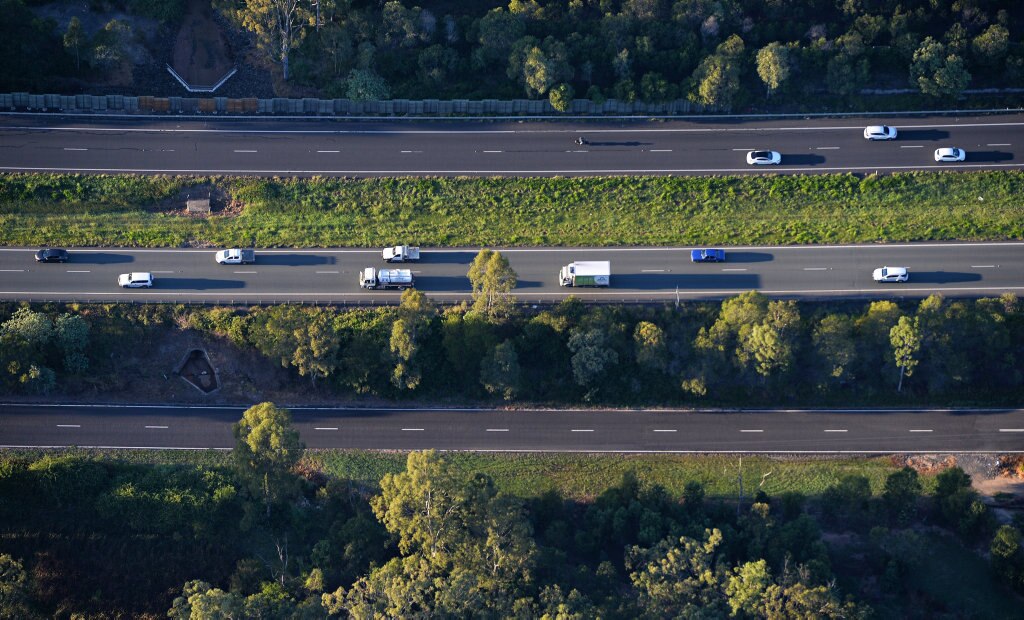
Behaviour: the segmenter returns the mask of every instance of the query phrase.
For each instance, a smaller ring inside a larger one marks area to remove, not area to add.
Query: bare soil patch
[[[180,28],[175,39],[171,63],[176,72],[192,86],[213,86],[233,68],[234,62],[226,37],[214,17],[209,3],[201,0],[190,0]]]

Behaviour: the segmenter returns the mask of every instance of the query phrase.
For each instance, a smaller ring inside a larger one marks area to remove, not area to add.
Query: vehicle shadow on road
[[[729,251],[726,258],[726,263],[746,263],[769,262],[774,260],[774,255],[770,253],[764,252]]]
[[[1014,154],[1001,151],[968,151],[965,161],[970,162],[992,162],[1009,161],[1014,158]]]
[[[246,287],[246,282],[239,280],[215,279],[211,278],[173,278],[159,277],[154,280],[154,287],[162,289],[183,290],[235,289]]]
[[[950,134],[947,130],[931,129],[907,129],[899,128],[898,131],[897,141],[934,141],[948,139]]]
[[[415,280],[415,288],[427,292],[467,292],[471,290],[469,279],[464,276],[417,276]]]
[[[111,264],[130,263],[135,261],[133,256],[124,254],[100,252],[96,253],[89,252],[87,253],[73,253],[69,261],[78,264]]]
[[[677,288],[681,289],[716,290],[748,290],[760,287],[760,275],[750,274],[631,274],[617,275],[613,273],[611,283],[613,289],[636,290],[652,290],[671,291]]]
[[[335,264],[338,260],[333,256],[323,256],[307,254],[282,254],[274,253],[272,254],[260,254],[257,258],[257,265],[290,266],[312,266],[330,264]]]
[[[921,283],[932,284],[943,284],[963,282],[970,282],[982,280],[982,275],[977,273],[936,271],[927,272],[915,271],[910,272],[910,282],[917,284]]]
[[[468,251],[442,251],[436,252],[421,252],[421,262],[459,264],[471,264],[477,253],[478,252]]]
[[[790,154],[782,153],[782,160],[780,165],[784,166],[797,165],[808,165],[812,166],[825,163],[825,157],[817,154]]]

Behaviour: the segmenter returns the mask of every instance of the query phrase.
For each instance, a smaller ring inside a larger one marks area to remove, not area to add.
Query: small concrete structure
[[[210,199],[209,197],[205,198],[195,198],[197,199],[188,198],[186,206],[186,212],[191,213],[208,214],[211,212]]]
[[[205,394],[211,394],[219,390],[220,386],[218,373],[212,364],[205,350],[199,349],[192,349],[186,353],[173,372]]]

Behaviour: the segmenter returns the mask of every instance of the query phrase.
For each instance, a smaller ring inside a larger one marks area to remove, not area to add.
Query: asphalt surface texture
[[[550,303],[574,295],[586,301],[626,303],[724,298],[755,289],[775,297],[802,299],[857,298],[921,298],[937,292],[949,297],[983,297],[1024,292],[1024,242],[998,243],[924,243],[833,246],[727,247],[725,263],[691,263],[688,248],[612,248],[502,249],[519,277],[514,296],[522,303]],[[33,248],[0,248],[0,299],[30,301],[219,303],[229,305],[295,302],[376,305],[397,303],[401,294],[396,290],[368,290],[359,288],[359,272],[366,267],[412,269],[416,288],[441,302],[458,302],[470,298],[470,284],[466,274],[477,249],[423,249],[421,262],[391,265],[382,262],[380,249],[258,250],[255,265],[218,265],[211,249],[163,249],[71,248],[69,263],[36,264]],[[562,287],[558,284],[559,269],[572,261],[607,260],[611,262],[611,286],[606,288]],[[150,289],[121,289],[117,283],[119,274],[129,272],[152,272],[155,286]],[[874,283],[873,269],[884,266],[909,268],[908,283]]]
[[[712,117],[690,120],[435,120],[413,119],[364,120],[265,117],[69,116],[46,114],[0,113],[0,171],[58,171],[87,173],[206,174],[282,176],[518,176],[679,175],[856,172],[864,173],[921,170],[1017,169],[1024,165],[1024,155],[1015,155],[1024,140],[1024,114],[814,118],[776,120]],[[753,150],[775,150],[783,155],[779,166],[747,166],[745,154]],[[862,138],[867,125],[890,125],[899,128],[896,141],[872,142]],[[932,154],[939,147],[958,147],[968,152],[964,163],[936,163]],[[582,146],[574,142],[580,135],[588,142]]]
[[[295,407],[290,409],[295,426],[308,448],[408,450],[430,449],[482,451],[708,453],[720,452],[765,453],[1024,452],[1024,409],[948,410],[825,410],[697,411],[663,410],[606,411],[443,409],[359,409]],[[0,447],[83,447],[181,449],[230,449],[234,444],[230,425],[240,419],[245,407],[113,405],[34,405],[0,404]]]

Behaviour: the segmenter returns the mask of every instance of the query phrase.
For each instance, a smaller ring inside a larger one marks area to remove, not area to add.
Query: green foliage
[[[956,98],[967,86],[971,79],[971,75],[966,69],[964,60],[956,54],[947,52],[945,46],[930,37],[926,37],[921,46],[914,54],[910,74],[911,84],[917,87],[923,94],[935,97]]]
[[[922,487],[915,470],[908,466],[889,475],[886,480],[883,498],[891,518],[900,525],[905,525],[911,522],[916,515],[916,506]]]
[[[262,499],[267,519],[271,516],[271,504],[283,501],[294,493],[294,478],[290,470],[301,457],[304,447],[297,432],[292,426],[289,412],[266,401],[246,410],[241,420],[233,425],[233,431],[236,441],[232,456],[241,478],[247,483],[251,497]]]
[[[758,75],[767,88],[769,96],[780,88],[789,77],[791,69],[791,63],[788,49],[780,43],[773,42],[758,50],[756,57],[756,65]]]
[[[346,97],[355,101],[362,101],[385,100],[390,98],[390,88],[386,79],[369,69],[352,69],[348,75]]]
[[[565,82],[550,90],[549,95],[549,102],[556,111],[563,112],[568,111],[575,94],[573,87]]]
[[[511,294],[518,280],[516,272],[511,268],[507,258],[497,251],[486,249],[481,250],[474,259],[467,273],[471,285],[473,302],[471,312],[494,322],[500,322],[509,319],[514,311],[515,298]]]

